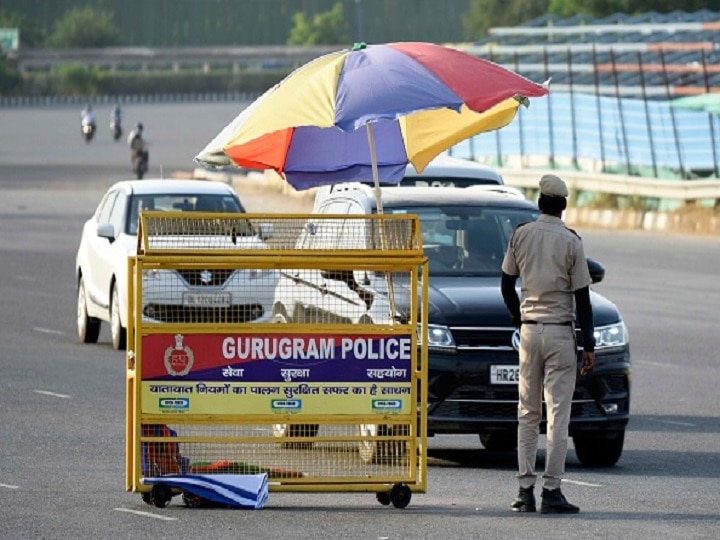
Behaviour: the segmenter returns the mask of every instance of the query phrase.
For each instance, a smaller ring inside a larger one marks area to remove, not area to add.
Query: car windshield
[[[517,224],[537,220],[540,211],[530,209],[482,206],[432,206],[428,207],[386,208],[384,213],[401,214],[415,214],[419,215],[424,252],[428,258],[430,275],[500,275],[502,262],[510,238]]]
[[[244,210],[236,198],[230,195],[200,194],[145,194],[131,196],[126,231],[130,235],[136,235],[138,228],[138,217],[140,212],[148,210],[194,212],[244,213]],[[249,223],[244,220],[248,231],[237,232],[241,235],[253,234]]]

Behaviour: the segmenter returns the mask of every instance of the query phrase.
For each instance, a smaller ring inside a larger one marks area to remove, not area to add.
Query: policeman
[[[581,374],[589,373],[595,365],[593,316],[589,292],[591,281],[582,241],[576,233],[564,225],[561,216],[567,205],[568,189],[563,180],[556,175],[546,174],[539,180],[540,194],[538,203],[541,213],[537,221],[519,225],[514,231],[502,264],[502,296],[513,321],[520,329],[520,366],[518,420],[518,468],[519,492],[511,510],[519,512],[536,512],[534,489],[536,478],[535,467],[544,392],[547,412],[546,463],[541,508],[542,513],[577,513],[580,509],[566,500],[559,487],[564,473],[568,441],[568,428],[577,367],[575,329],[575,318],[582,331],[584,352]],[[522,304],[514,286],[519,276],[521,282]]]

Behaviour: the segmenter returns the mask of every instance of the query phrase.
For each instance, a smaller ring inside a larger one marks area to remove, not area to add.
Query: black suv
[[[384,214],[415,214],[419,215],[424,250],[429,262],[429,392],[428,433],[459,434],[477,433],[488,450],[513,450],[516,446],[518,392],[517,388],[519,335],[505,307],[500,290],[501,264],[512,232],[518,224],[538,219],[538,207],[511,189],[504,193],[501,185],[467,187],[398,187],[381,189]],[[630,403],[630,353],[628,333],[617,307],[594,290],[591,294],[596,338],[596,367],[592,374],[578,377],[572,405],[570,431],[579,461],[588,466],[613,466],[621,456]],[[311,321],[380,322],[388,316],[384,276],[349,276],[334,276],[327,272],[309,271],[301,278],[282,275],[276,289],[275,310],[280,320]],[[375,214],[377,205],[372,189],[360,183],[337,188],[317,202],[316,214]],[[299,241],[306,248],[330,249],[358,243],[358,232],[335,223],[330,231],[317,231],[322,224],[312,224],[312,234],[302,234]],[[588,260],[594,284],[602,280],[605,271],[599,263]],[[401,311],[403,296],[412,293],[395,284],[396,308]],[[582,357],[582,337],[578,329],[578,367]],[[332,296],[334,302],[322,304],[313,300]]]

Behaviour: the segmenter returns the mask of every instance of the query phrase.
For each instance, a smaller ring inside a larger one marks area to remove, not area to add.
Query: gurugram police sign
[[[264,414],[276,412],[300,414],[321,414],[330,409],[336,414],[407,413],[411,410],[412,335],[361,335],[315,334],[284,336],[276,334],[235,335],[209,334],[168,335],[152,334],[142,339],[142,370],[143,412],[150,413],[237,414],[239,397],[245,414]]]

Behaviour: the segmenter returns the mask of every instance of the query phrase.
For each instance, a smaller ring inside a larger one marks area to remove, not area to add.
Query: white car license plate
[[[231,293],[212,293],[190,292],[185,292],[183,298],[184,305],[196,307],[221,307],[225,308],[231,305]]]
[[[490,384],[509,384],[516,385],[519,381],[519,366],[505,365],[490,365]]]

